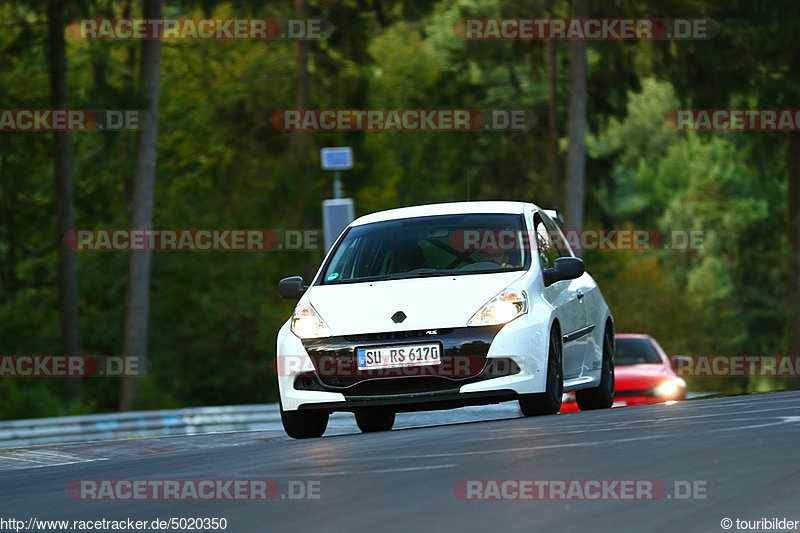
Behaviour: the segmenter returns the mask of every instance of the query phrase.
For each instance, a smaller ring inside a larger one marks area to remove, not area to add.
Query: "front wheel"
[[[295,439],[314,438],[321,437],[324,433],[327,427],[329,416],[328,411],[314,410],[306,410],[284,411],[281,407],[280,412],[283,427],[288,436]]]
[[[365,433],[370,432],[387,431],[392,429],[395,419],[395,413],[391,411],[379,410],[356,411],[355,416],[358,427]]]
[[[613,405],[615,393],[614,358],[614,344],[613,333],[607,328],[604,335],[602,363],[602,373],[600,385],[596,388],[576,391],[576,400],[580,411],[609,408]]]
[[[555,327],[551,330],[549,342],[547,376],[546,391],[543,393],[520,395],[519,402],[522,413],[525,417],[558,413],[561,408],[562,401],[563,387],[562,342],[559,330]]]

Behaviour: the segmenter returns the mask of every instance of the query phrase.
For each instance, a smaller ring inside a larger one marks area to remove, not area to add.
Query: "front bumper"
[[[674,394],[666,396],[661,395],[657,392],[658,387],[654,387],[649,389],[635,390],[616,390],[613,406],[613,408],[664,403],[670,401],[681,401],[685,400],[685,389],[680,389]],[[565,395],[560,412],[576,412],[580,410],[574,397]]]
[[[360,397],[347,397],[345,401],[308,403],[301,405],[298,409],[319,409],[333,411],[355,411],[367,408],[387,408],[397,412],[410,412],[449,409],[477,405],[484,405],[518,399],[518,394],[512,390],[503,390],[466,393],[456,391],[441,391]]]
[[[290,332],[287,322],[278,334],[278,378],[283,410],[320,409],[335,411],[351,411],[368,407],[389,407],[398,412],[449,408],[502,402],[515,399],[521,394],[543,391],[546,368],[546,344],[539,345],[539,340],[546,337],[535,333],[539,330],[527,321],[516,320],[504,326],[466,327],[331,337],[320,339],[300,340]],[[441,368],[452,371],[431,371],[434,367],[413,367],[411,374],[399,369],[386,370],[388,375],[357,370],[356,348],[433,342],[441,344]],[[294,361],[291,365],[282,364],[282,358]]]

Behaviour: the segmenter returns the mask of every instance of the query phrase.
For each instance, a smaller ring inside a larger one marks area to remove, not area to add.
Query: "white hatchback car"
[[[277,369],[282,421],[286,434],[297,439],[322,436],[332,411],[352,411],[362,432],[391,430],[397,412],[441,409],[518,400],[524,416],[558,413],[564,392],[574,391],[581,410],[611,407],[614,397],[614,320],[594,279],[587,273],[548,211],[529,203],[496,201],[425,205],[378,212],[356,219],[337,239],[309,287],[298,275],[281,280],[277,289],[283,298],[300,299],[291,318],[279,330],[277,342]]]

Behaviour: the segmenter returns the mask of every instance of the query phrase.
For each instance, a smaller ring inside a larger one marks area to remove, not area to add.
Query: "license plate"
[[[356,350],[358,369],[363,370],[410,367],[432,365],[437,365],[441,363],[441,349],[439,344],[423,344],[388,346],[360,348]]]

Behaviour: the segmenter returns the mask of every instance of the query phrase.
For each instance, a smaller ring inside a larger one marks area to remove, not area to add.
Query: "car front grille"
[[[337,376],[320,376],[315,372],[307,372],[297,375],[294,381],[294,388],[300,390],[308,390],[334,392],[340,392],[348,396],[371,396],[395,394],[430,392],[457,392],[461,386],[472,383],[505,376],[518,374],[520,369],[516,362],[509,358],[493,358],[486,361],[482,370],[476,375],[462,379],[456,379],[431,375],[392,377],[381,378],[377,377],[365,378]]]
[[[407,331],[374,333],[358,335],[347,335],[342,337],[348,342],[361,343],[366,343],[378,341],[393,340],[402,340],[426,338],[433,338],[438,335],[446,335],[452,332],[453,328],[446,329],[420,330]]]

